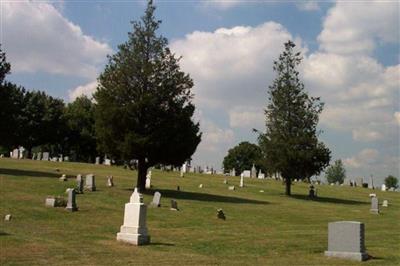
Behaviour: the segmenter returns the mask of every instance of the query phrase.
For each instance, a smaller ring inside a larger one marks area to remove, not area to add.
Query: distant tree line
[[[6,56],[0,47],[0,144],[2,153],[8,152],[14,148],[21,146],[25,147],[27,156],[29,159],[34,151],[48,151],[54,154],[61,154],[73,156],[76,161],[92,161],[97,152],[96,145],[96,139],[94,129],[94,110],[95,106],[91,100],[85,96],[78,97],[74,102],[66,104],[62,99],[55,98],[41,91],[30,91],[7,80],[6,77],[11,71],[11,65],[6,60]]]

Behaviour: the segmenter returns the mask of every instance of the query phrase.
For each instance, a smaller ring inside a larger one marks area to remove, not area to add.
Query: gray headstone
[[[7,221],[11,221],[12,217],[12,215],[11,214],[7,214],[6,216],[5,214],[4,220]]]
[[[77,206],[76,205],[76,198],[75,189],[70,188],[68,189],[67,190],[68,196],[68,200],[66,208],[66,210],[73,212],[78,210]]]
[[[171,208],[169,209],[177,211],[180,209],[178,209],[178,205],[176,201],[175,200],[171,200]]]
[[[375,214],[379,214],[379,201],[377,197],[372,197],[371,200],[371,207],[370,212]]]
[[[364,238],[364,224],[359,222],[351,221],[341,221],[339,222],[333,222],[328,224],[328,251],[325,251],[325,255],[329,256],[362,261],[366,260],[368,256],[365,250]]]
[[[47,161],[49,161],[49,152],[43,152],[42,159],[42,160]]]
[[[235,186],[229,186],[228,189],[233,191],[234,189],[235,191]]]
[[[95,191],[96,190],[95,181],[95,176],[92,174],[88,174],[87,176],[86,174],[85,186],[85,190],[91,191]]]
[[[82,194],[84,190],[84,181],[81,175],[80,174],[78,175],[77,176],[76,180],[77,184],[76,189],[77,193],[78,193]]]
[[[41,160],[42,158],[42,152],[38,152],[37,155],[36,160]]]
[[[100,157],[96,157],[95,162],[95,164],[100,164]]]
[[[225,184],[229,184],[228,183],[227,179],[224,179],[223,183]]]
[[[151,203],[151,206],[155,207],[159,207],[161,206],[160,202],[161,198],[161,193],[157,191],[154,194],[153,199]]]

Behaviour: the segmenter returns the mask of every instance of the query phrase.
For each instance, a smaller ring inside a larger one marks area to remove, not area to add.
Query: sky
[[[282,51],[284,42],[290,39],[296,43],[296,49],[302,53],[303,60],[299,68],[301,79],[310,95],[320,97],[326,106],[320,117],[319,127],[323,132],[319,137],[332,150],[332,162],[337,159],[343,160],[349,178],[373,176],[376,183],[380,183],[390,174],[400,177],[400,28],[399,1],[179,1],[155,1],[157,18],[162,20],[159,33],[168,38],[171,50],[178,56],[182,56],[181,68],[193,78],[196,110],[195,121],[199,121],[203,134],[202,141],[193,157],[193,164],[220,168],[228,150],[242,141],[256,142],[257,136],[252,129],[265,130],[264,110],[268,100],[267,91],[275,76],[272,65]],[[127,33],[132,30],[130,22],[140,19],[146,6],[146,1],[78,1],[50,1],[0,0],[0,41],[13,70],[8,79],[29,89],[42,90],[69,103],[82,94],[90,95],[96,89],[96,80],[107,62],[107,56],[116,52],[119,45],[127,40]]]

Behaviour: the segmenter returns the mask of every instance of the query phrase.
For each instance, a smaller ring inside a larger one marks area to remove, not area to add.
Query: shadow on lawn
[[[217,195],[202,193],[192,192],[180,191],[164,189],[158,190],[149,190],[144,193],[152,195],[156,191],[160,192],[163,197],[173,198],[175,199],[194,200],[198,201],[217,202],[237,203],[248,204],[269,204],[268,202],[234,197]]]
[[[0,168],[0,176],[1,174],[6,175],[22,176],[41,177],[60,177],[60,174],[46,172],[36,171],[23,170],[15,169]]]
[[[304,200],[319,202],[327,203],[331,203],[346,204],[353,205],[370,204],[367,202],[358,201],[352,200],[340,199],[336,198],[320,197],[318,195],[318,197],[314,199],[310,199],[307,195],[291,195],[292,198]]]

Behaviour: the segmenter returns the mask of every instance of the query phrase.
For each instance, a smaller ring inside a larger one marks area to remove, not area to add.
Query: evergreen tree
[[[294,51],[295,44],[291,41],[285,43],[285,50],[274,63],[273,69],[276,73],[276,77],[269,89],[269,101],[265,110],[266,120],[266,133],[259,135],[259,144],[264,153],[266,167],[280,173],[285,180],[286,186],[286,195],[291,195],[291,179],[308,179],[313,175],[317,175],[329,164],[330,158],[330,151],[323,143],[318,141],[318,137],[321,132],[317,130],[317,126],[319,119],[319,115],[323,109],[323,104],[319,98],[310,97],[304,89],[304,85],[299,78],[299,72],[295,69],[301,62],[302,58],[299,52]]]
[[[128,41],[119,45],[117,53],[109,57],[109,61],[104,71],[98,79],[99,84],[94,97],[97,103],[95,117],[96,135],[101,149],[114,158],[127,160],[138,159],[138,173],[137,186],[141,191],[145,191],[145,181],[147,169],[152,166],[159,163],[164,164],[179,165],[191,157],[200,141],[199,124],[193,123],[192,118],[195,108],[191,101],[193,97],[191,90],[193,83],[189,75],[181,71],[179,65],[180,58],[176,58],[170,51],[167,45],[167,39],[156,34],[161,22],[155,19],[154,15],[155,7],[150,0],[144,15],[139,22],[133,22],[133,31],[128,34]]]

